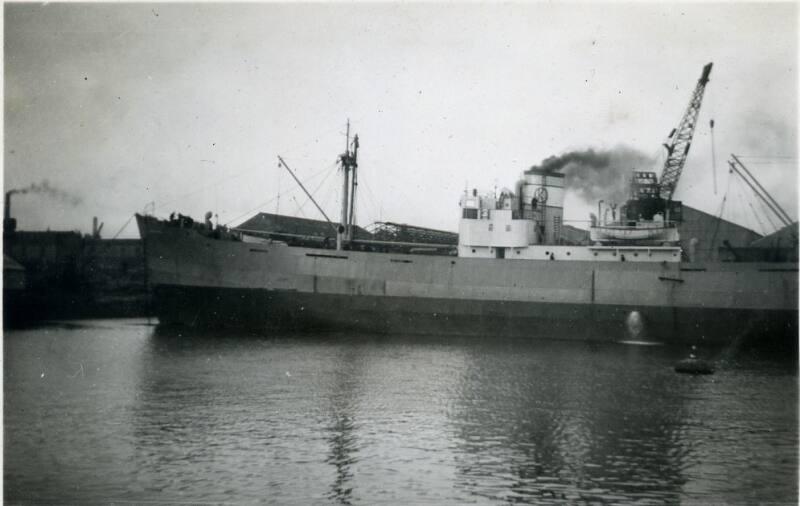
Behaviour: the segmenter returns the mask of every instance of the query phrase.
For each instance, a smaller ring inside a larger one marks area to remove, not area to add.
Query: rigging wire
[[[788,160],[798,160],[797,156],[781,155],[741,155],[737,154],[736,156],[741,159],[747,158],[748,159],[773,160],[771,159]]]
[[[131,221],[134,218],[135,214],[132,214],[125,223],[119,230],[112,238],[112,239],[116,239],[128,225]]]
[[[770,215],[771,214],[767,209],[765,203],[760,199],[756,199],[757,203],[761,205],[761,211],[766,218],[769,222],[771,226],[773,231],[777,231],[780,227],[775,224],[772,219]]]
[[[328,174],[321,180],[319,184],[311,193],[312,196],[316,196],[317,193],[322,186],[327,180],[335,171],[331,171],[329,170]],[[298,210],[302,212],[303,207],[308,203],[311,199],[307,197]],[[333,168],[335,168],[336,163],[332,164]],[[329,169],[332,167],[330,166],[327,168]]]
[[[767,227],[763,224],[751,202],[748,202],[748,206],[749,206],[755,218],[759,225],[759,227],[761,231],[761,235],[764,236],[769,235],[769,231]]]
[[[160,210],[167,206],[186,199],[212,187],[216,188],[223,184],[231,181],[244,175],[257,170],[261,170],[261,164],[245,169],[233,175],[219,178],[209,183],[204,184],[186,193],[179,195],[174,198],[159,204],[154,208],[153,213],[156,209]],[[338,128],[332,128],[320,136],[317,136],[316,140],[312,142],[304,142],[296,144],[294,147],[283,151],[290,154],[303,149],[305,153],[309,152],[312,145],[317,144],[319,138],[338,132]],[[278,176],[280,182],[280,172]],[[271,199],[270,203],[275,200]]]
[[[338,191],[335,189],[332,191],[327,192],[327,196],[325,200],[321,205],[322,208],[330,208],[329,205],[332,199],[338,199],[339,202],[341,202],[341,196]],[[335,164],[338,165],[338,160]],[[338,209],[342,206],[337,206]]]
[[[738,211],[738,222],[743,224],[745,228],[754,229],[752,225],[752,220],[746,210],[746,199],[742,187],[742,183],[737,178],[736,182],[735,195],[734,193],[735,201],[734,210]]]
[[[309,153],[314,151],[310,148],[314,145],[319,143],[319,138],[332,138],[335,134],[337,137],[345,135],[338,129],[341,127],[333,127],[314,136],[314,141],[304,141],[296,143],[292,146],[281,148],[281,154],[290,156],[295,155],[303,157],[307,157]]]
[[[365,226],[369,224],[374,222],[373,215],[370,213],[367,205],[368,201],[367,199],[363,199],[364,204],[361,205],[362,208],[361,211],[366,218]],[[359,186],[363,186],[367,188],[366,180],[361,173],[359,182]]]
[[[376,204],[376,200],[373,193],[371,189],[367,183],[363,178],[363,175],[362,177],[362,182],[367,190],[367,196],[372,206],[372,211],[375,212],[377,207],[378,208],[380,207]],[[380,214],[378,211],[377,215],[378,214],[380,220]],[[366,199],[365,202],[369,202]]]
[[[277,194],[276,209],[275,214],[278,215],[280,214],[280,198],[281,194],[280,183],[281,175],[282,171],[278,169],[276,176]],[[279,165],[279,169],[280,169],[280,163]]]
[[[740,199],[742,203],[742,213],[744,217],[749,218],[750,215],[746,212],[745,204],[751,209],[753,218],[745,221],[750,229],[754,231],[761,230],[763,236],[768,234],[768,230],[764,225],[752,205],[752,198],[754,196],[748,189],[743,181],[739,181],[738,187],[739,191]],[[758,224],[758,227],[752,225],[754,222]]]
[[[247,211],[224,223],[223,226],[227,226],[231,223],[240,219],[261,208],[265,207],[274,201],[278,197],[274,196],[272,198],[266,201],[261,203]]]
[[[294,201],[297,208],[297,212],[299,212],[300,213],[302,217],[307,219],[306,215],[303,213],[302,208],[294,195],[292,197],[293,202]]]
[[[748,184],[748,188],[744,188],[746,193],[755,199],[760,208],[763,215],[769,222],[774,232],[780,230],[785,222],[792,222],[791,218],[785,212],[775,200],[759,183],[753,176],[748,173],[756,185],[762,190],[763,194],[753,187],[743,174],[736,172],[742,182]],[[776,224],[773,220],[773,216],[778,218],[781,223]],[[759,162],[749,162],[752,164],[759,165]],[[765,162],[768,164],[772,164],[772,162]],[[768,202],[766,199],[770,199]]]
[[[726,189],[721,202],[719,211],[717,214],[717,219],[716,224],[712,238],[709,245],[708,252],[709,250],[708,256],[709,260],[713,260],[714,251],[717,237],[721,223],[730,188],[732,176],[733,171],[729,169],[728,178]]]
[[[712,161],[713,185],[713,189],[714,195],[717,195],[716,158],[715,148],[714,133],[714,127],[715,123],[713,117],[709,122],[710,128],[711,147]]]
[[[273,202],[279,197],[276,195],[264,202],[263,202],[243,213],[224,223],[223,225],[226,226],[233,222],[238,220],[251,213],[257,210],[267,206]],[[324,170],[328,170],[328,167],[325,168],[315,173],[307,178],[304,182],[307,182],[322,174]]]
[[[244,170],[231,176],[226,176],[196,188],[190,192],[177,196],[177,197],[157,205],[153,210],[165,208],[164,207],[194,195],[210,188],[211,187],[217,187],[221,184],[225,183],[242,176],[250,172],[257,170],[260,167],[253,167]]]
[[[752,200],[748,200],[747,203],[752,212],[755,219],[758,224],[760,229],[762,233],[762,235],[767,235],[768,231],[759,217],[758,214],[752,204]]]
[[[716,112],[716,95],[715,88],[712,86],[710,90],[708,90],[705,98],[706,104],[706,110],[709,114],[710,141],[711,145],[712,164],[713,186],[713,192],[716,197],[717,193],[717,179],[716,158],[715,139],[714,132]]]

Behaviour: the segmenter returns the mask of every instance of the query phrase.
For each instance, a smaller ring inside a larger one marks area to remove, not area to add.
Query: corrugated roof
[[[253,230],[266,233],[270,233],[291,234],[303,236],[313,236],[322,238],[329,237],[334,238],[336,234],[327,221],[281,215],[269,213],[259,213],[236,227],[237,229],[248,230]],[[358,226],[354,226],[354,238],[359,239],[368,239],[372,238],[372,234]],[[338,222],[333,224],[338,227]]]

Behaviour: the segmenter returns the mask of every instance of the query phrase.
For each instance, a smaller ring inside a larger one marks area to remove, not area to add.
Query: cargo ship
[[[679,246],[680,203],[671,198],[687,154],[711,64],[705,67],[680,126],[671,133],[667,160],[660,179],[650,172],[632,172],[630,199],[622,206],[600,207],[591,227],[589,245],[565,244],[562,239],[564,175],[537,167],[526,170],[516,188],[488,194],[465,190],[460,200],[458,245],[394,243],[354,235],[354,195],[357,188],[358,136],[350,140],[349,126],[345,153],[339,157],[343,176],[341,218],[337,224],[327,219],[330,233],[322,240],[213,226],[208,216],[204,224],[183,216],[161,219],[143,214],[136,217],[145,250],[147,279],[153,295],[153,306],[161,324],[306,329],[356,329],[372,332],[426,333],[537,338],[621,340],[630,337],[668,342],[728,343],[743,337],[792,343],[797,337],[798,303],[798,262],[743,261],[739,262],[701,261]],[[278,159],[294,177],[284,159]]]

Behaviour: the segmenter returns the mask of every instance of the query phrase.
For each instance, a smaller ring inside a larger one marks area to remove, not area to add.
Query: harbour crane
[[[673,129],[668,137],[669,141],[663,144],[667,151],[667,157],[664,164],[660,180],[660,197],[667,201],[671,200],[680,177],[688,155],[695,129],[705,89],[713,64],[708,62],[704,67],[700,78],[694,90],[689,104],[677,128]]]
[[[667,220],[681,221],[681,202],[673,202],[673,196],[687,158],[693,137],[705,90],[713,64],[708,62],[703,68],[702,73],[692,94],[690,102],[677,127],[672,130],[664,144],[667,154],[660,178],[653,172],[645,172],[635,171],[631,180],[631,193],[623,214],[628,221],[652,220],[657,213],[665,216]]]

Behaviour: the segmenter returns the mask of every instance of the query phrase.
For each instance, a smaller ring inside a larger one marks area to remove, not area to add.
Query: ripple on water
[[[312,503],[316,502],[460,504],[474,502],[555,504],[588,502],[654,504],[686,502],[783,502],[797,499],[797,366],[780,359],[742,356],[730,357],[712,378],[694,378],[674,374],[671,367],[684,350],[655,346],[489,339],[410,339],[353,335],[257,336],[166,331],[133,322],[107,320],[9,332],[5,336],[5,492],[8,502],[243,502]]]

